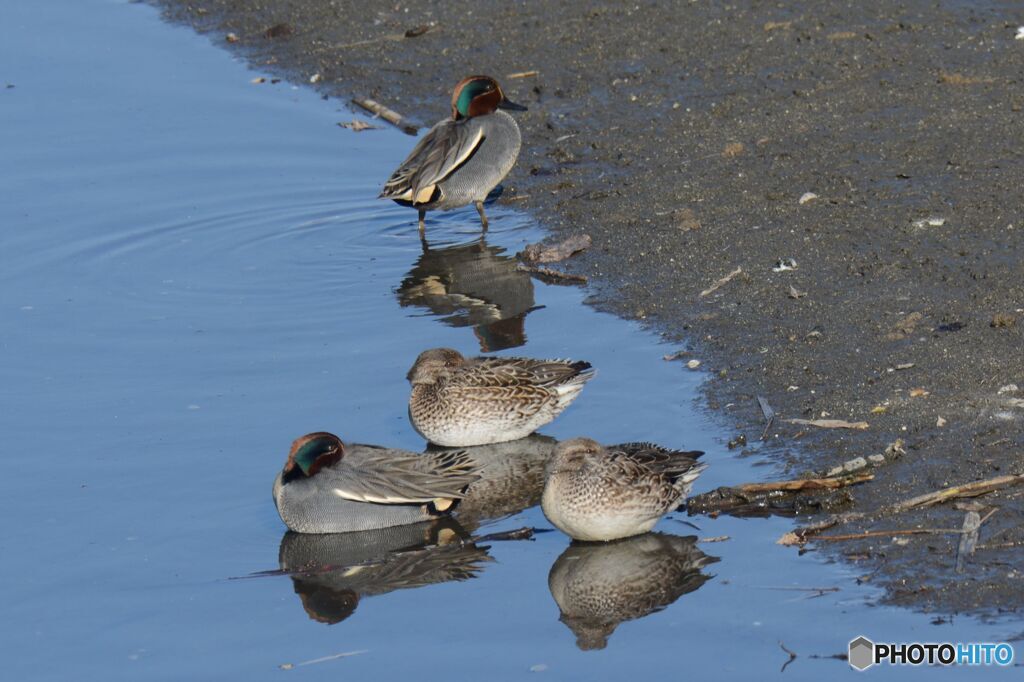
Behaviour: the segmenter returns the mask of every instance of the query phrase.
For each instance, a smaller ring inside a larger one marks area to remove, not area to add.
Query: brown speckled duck
[[[648,443],[629,443],[606,448],[589,438],[577,438],[559,443],[547,465],[545,487],[542,497],[542,508],[545,515],[554,525],[574,539],[585,541],[608,541],[640,534],[651,530],[662,516],[682,503],[695,480],[707,466],[696,461],[704,453],[697,451],[673,451]]]
[[[589,362],[500,357],[465,357],[453,349],[437,348],[422,352],[407,375],[412,387],[409,404],[410,418],[415,429],[431,443],[449,447],[473,446],[515,440],[526,436],[553,420],[575,399],[594,373]]]

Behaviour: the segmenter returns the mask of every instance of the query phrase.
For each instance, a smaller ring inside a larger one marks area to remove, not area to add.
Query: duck
[[[470,483],[477,481],[476,467],[462,451],[447,451],[422,455],[402,450],[362,444],[344,444],[337,435],[326,432],[314,432],[300,437],[293,442],[285,465],[275,478],[272,493],[279,515],[289,530],[299,533],[335,533],[371,530],[425,521],[439,517],[454,507]]]
[[[401,205],[417,208],[420,237],[425,235],[425,215],[427,210],[449,210],[473,203],[479,214],[483,231],[487,230],[488,222],[483,203],[488,194],[501,182],[515,164],[521,145],[521,135],[517,122],[504,110],[525,111],[526,107],[508,100],[497,81],[490,76],[476,75],[464,78],[456,85],[451,98],[451,117],[438,122],[424,136],[386,182],[378,198],[393,200]]]
[[[551,523],[575,540],[591,542],[605,542],[649,532],[663,515],[682,504],[696,479],[708,466],[697,461],[704,452],[671,450],[651,443],[628,443],[606,447],[589,438],[576,438],[559,443],[546,466],[545,485],[541,501],[543,513]]]
[[[587,382],[594,377],[595,372],[589,362],[571,360],[481,356],[468,358],[452,348],[434,348],[421,353],[406,376],[410,383],[409,416],[415,430],[432,444],[449,447],[467,447],[515,440],[525,437],[553,420],[575,400]]]

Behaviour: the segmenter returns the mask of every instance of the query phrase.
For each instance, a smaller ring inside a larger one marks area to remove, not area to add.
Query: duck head
[[[550,475],[575,472],[580,470],[585,464],[587,458],[598,454],[604,451],[604,447],[590,438],[576,438],[559,443],[555,448],[547,465],[547,474]]]
[[[491,114],[498,109],[503,109],[517,111],[526,111],[527,107],[514,103],[507,99],[496,80],[488,76],[479,75],[466,77],[455,86],[451,102],[453,119],[458,120]]]
[[[293,442],[283,472],[283,478],[285,482],[302,477],[311,477],[325,467],[332,466],[342,459],[344,451],[343,443],[336,435],[326,432],[314,432],[300,437]]]
[[[449,375],[451,371],[461,366],[465,362],[465,358],[457,351],[449,348],[437,348],[425,351],[420,354],[406,376],[408,380],[413,386],[420,384],[435,384],[439,379]]]

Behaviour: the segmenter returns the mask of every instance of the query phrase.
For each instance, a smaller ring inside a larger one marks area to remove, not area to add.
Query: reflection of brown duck
[[[553,438],[538,434],[533,434],[525,438],[495,444],[460,448],[455,451],[464,452],[479,478],[465,490],[463,497],[455,508],[455,513],[460,523],[468,529],[473,529],[484,521],[509,516],[539,504],[544,484],[544,475],[546,463],[558,442]],[[445,450],[430,445],[428,451]]]
[[[451,518],[443,518],[433,522],[374,530],[336,534],[303,534],[287,532],[282,539],[279,552],[280,570],[289,574],[305,611],[311,619],[328,624],[335,624],[349,617],[363,597],[450,581],[462,581],[475,577],[490,558],[485,549],[463,541],[469,535]]]
[[[561,610],[561,620],[576,634],[578,647],[582,650],[603,649],[607,644],[607,639],[621,622],[641,618],[670,605],[683,595],[696,590],[711,577],[701,573],[701,567],[719,560],[703,553],[696,546],[696,539],[660,533],[649,533],[608,543],[593,544],[573,542],[553,564],[548,580],[550,592]]]
[[[424,240],[422,254],[396,291],[400,305],[426,308],[448,325],[456,327],[473,326],[483,353],[521,346],[525,343],[525,317],[534,307],[534,291],[530,275],[516,269],[516,259],[504,255],[504,249],[489,245],[482,239],[473,242],[432,250]]]

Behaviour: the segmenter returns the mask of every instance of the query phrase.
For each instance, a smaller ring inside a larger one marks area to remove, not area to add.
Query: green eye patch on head
[[[313,438],[301,446],[294,454],[293,460],[306,476],[311,476],[324,466],[340,459],[338,443],[327,437]],[[330,456],[325,458],[325,454]]]
[[[465,117],[469,117],[469,112],[472,101],[478,96],[494,90],[495,88],[493,82],[488,79],[476,79],[465,84],[462,88],[456,103],[456,108],[461,116]]]

